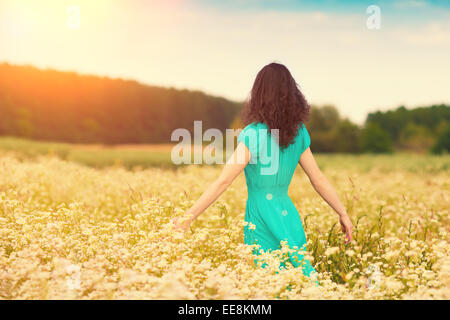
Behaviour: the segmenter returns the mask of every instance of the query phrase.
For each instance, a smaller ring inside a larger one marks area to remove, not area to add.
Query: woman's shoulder
[[[302,121],[298,126],[298,134],[301,135],[299,134],[303,134],[307,133],[307,130],[305,125]]]
[[[260,129],[267,129],[267,125],[265,123],[261,122],[253,122],[248,124],[242,129],[241,134],[253,133],[257,133]]]
[[[267,125],[265,123],[261,122],[252,122],[250,123],[244,127],[244,130],[255,129],[267,128]]]
[[[263,140],[262,138],[264,135],[260,129],[264,128],[264,123],[257,122],[253,122],[246,125],[239,134],[237,141],[242,142],[246,145],[250,152],[252,156],[254,162],[259,156],[259,151],[258,151],[261,146]]]
[[[311,140],[307,129],[304,123],[300,123],[298,127],[298,133],[295,139],[296,139],[295,142],[299,144],[301,146],[302,152],[311,144]]]

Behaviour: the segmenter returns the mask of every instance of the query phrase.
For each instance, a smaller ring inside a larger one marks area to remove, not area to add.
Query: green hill
[[[221,130],[228,128],[240,109],[241,105],[223,98],[211,96],[198,91],[180,90],[146,85],[133,81],[50,70],[44,70],[29,66],[17,66],[4,63],[0,65],[0,135],[18,136],[32,139],[78,143],[158,143],[169,142],[172,131],[177,128],[186,128],[192,132],[194,120],[203,120],[203,130],[210,128],[217,128]]]

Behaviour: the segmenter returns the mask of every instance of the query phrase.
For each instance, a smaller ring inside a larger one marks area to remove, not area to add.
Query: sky
[[[317,105],[334,104],[342,115],[361,125],[370,111],[391,109],[401,105],[411,107],[450,102],[450,0],[393,0],[389,1],[339,0],[163,0],[0,0],[0,61],[15,64],[31,64],[41,68],[49,68],[137,80],[145,84],[197,90],[239,101],[247,98],[257,72],[265,65],[274,61],[282,63],[288,67],[309,102]],[[366,22],[373,13],[365,11],[371,4],[380,8],[380,29],[369,29]]]

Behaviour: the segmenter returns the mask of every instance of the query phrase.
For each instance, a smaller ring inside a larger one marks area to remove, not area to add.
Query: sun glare
[[[15,36],[27,36],[40,31],[45,32],[39,35],[44,36],[49,29],[54,31],[60,29],[77,30],[81,30],[84,18],[89,18],[90,22],[94,21],[100,23],[106,12],[117,1],[95,0],[97,1],[83,0],[43,0],[39,1],[25,0],[4,0],[0,3],[2,23],[5,31]]]

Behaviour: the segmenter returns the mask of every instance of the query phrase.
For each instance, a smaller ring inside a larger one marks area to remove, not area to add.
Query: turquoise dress
[[[239,135],[238,142],[244,142],[251,154],[250,163],[244,168],[248,193],[248,198],[246,203],[245,220],[248,224],[244,228],[244,244],[256,244],[260,246],[254,253],[258,255],[260,250],[269,251],[281,248],[280,242],[285,240],[291,249],[297,248],[295,253],[290,253],[287,258],[295,267],[302,266],[304,275],[308,276],[315,271],[309,261],[303,258],[303,251],[306,245],[306,239],[299,213],[288,195],[288,189],[301,155],[310,145],[310,137],[304,124],[299,125],[298,133],[293,143],[284,149],[280,148],[277,142],[276,135],[271,134],[266,124],[259,122],[255,122],[245,127]],[[286,266],[283,261],[279,267]],[[265,263],[261,260],[263,268]],[[259,262],[256,257],[255,263]]]

